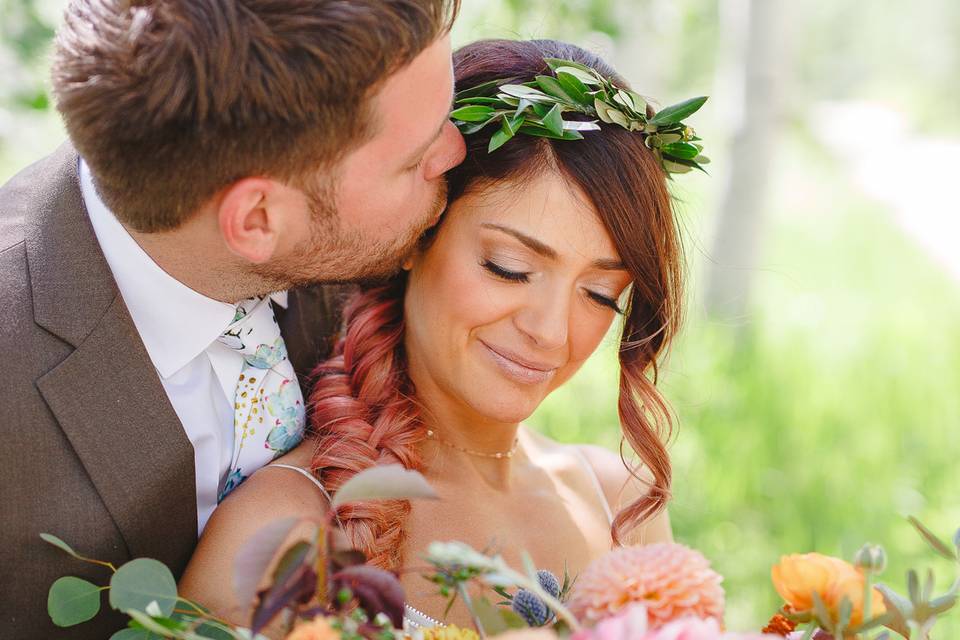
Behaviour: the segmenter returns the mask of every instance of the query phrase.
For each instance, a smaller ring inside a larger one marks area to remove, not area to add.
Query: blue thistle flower
[[[538,596],[531,592],[524,589],[519,589],[512,599],[512,609],[524,619],[530,627],[537,627],[545,625],[551,616],[550,612],[545,603]]]
[[[541,569],[537,571],[538,582],[543,589],[554,598],[558,598],[560,593],[560,583],[557,577],[548,570]]]

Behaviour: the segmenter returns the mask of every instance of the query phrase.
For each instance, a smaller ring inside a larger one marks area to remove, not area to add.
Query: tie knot
[[[261,369],[270,369],[287,357],[286,349],[268,296],[247,299],[237,304],[234,319],[224,332],[218,337],[218,341],[242,354],[247,365]]]

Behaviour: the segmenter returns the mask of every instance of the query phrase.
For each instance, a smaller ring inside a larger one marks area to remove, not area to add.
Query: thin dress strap
[[[264,468],[268,468],[273,467],[289,469],[300,473],[314,483],[323,494],[329,503],[332,503],[332,497],[319,480],[308,470],[297,466],[280,463],[272,463],[265,466]]]
[[[405,605],[404,621],[407,628],[412,630],[443,626],[439,621],[423,613],[409,605]],[[268,468],[273,467],[294,470],[307,478],[316,485],[327,499],[328,503],[332,503],[332,499],[330,495],[317,478],[308,470],[297,466],[280,463],[271,463],[262,468]]]
[[[607,516],[609,524],[613,525],[614,517],[604,491],[593,467],[579,447],[573,445],[573,449],[586,468],[598,495],[600,501]]]

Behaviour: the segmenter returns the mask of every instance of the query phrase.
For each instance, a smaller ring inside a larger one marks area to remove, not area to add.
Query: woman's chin
[[[474,398],[472,404],[474,411],[491,421],[507,424],[520,423],[531,416],[542,401],[544,396],[538,394],[533,396],[528,388],[524,393],[519,393],[513,389],[508,389],[484,394]]]

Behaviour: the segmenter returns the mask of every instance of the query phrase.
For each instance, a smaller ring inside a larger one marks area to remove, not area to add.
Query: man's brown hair
[[[57,35],[52,74],[54,97],[73,143],[91,168],[100,194],[121,221],[143,233],[174,229],[221,188],[245,176],[260,175],[305,185],[317,172],[369,138],[374,129],[369,99],[387,77],[404,66],[449,29],[460,5],[457,0],[73,0]]]

